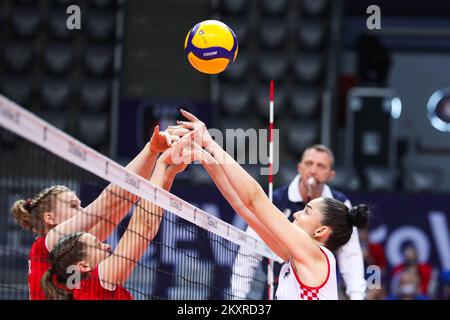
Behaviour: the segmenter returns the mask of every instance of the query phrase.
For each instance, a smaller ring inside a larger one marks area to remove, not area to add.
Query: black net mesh
[[[111,246],[116,265],[104,272],[119,272],[122,259],[129,262],[131,272],[125,278],[123,286],[134,299],[227,299],[240,298],[231,288],[233,269],[230,262],[235,260],[239,249],[238,245],[158,207],[150,199],[142,200],[130,192],[112,185],[107,181],[14,134],[0,126],[0,210],[0,299],[29,299],[29,271],[34,272],[34,281],[47,270],[48,257],[44,254],[38,271],[33,263],[38,255],[33,254],[30,267],[30,250],[37,247],[38,238],[51,229],[51,224],[45,224],[40,235],[20,227],[12,214],[11,209],[16,200],[33,198],[46,188],[57,185],[63,185],[73,191],[72,198],[59,196],[52,204],[54,211],[55,224],[64,222],[74,211],[84,214],[86,220],[96,218],[95,235],[101,234],[106,239],[100,239]],[[249,280],[234,273],[234,286],[239,288],[239,282],[251,280],[252,289],[246,298],[265,299],[264,291],[266,280],[264,271],[265,267],[260,264],[254,278]],[[138,213],[147,225],[151,223],[156,230],[154,238],[150,229],[129,228],[132,217]],[[262,259],[250,251],[244,251],[240,259],[255,260]],[[117,253],[117,249],[127,233],[131,240],[126,248]],[[137,244],[145,246],[145,250],[136,259],[135,254]],[[81,273],[81,284],[88,280],[92,272]],[[84,246],[95,249],[96,244],[86,242]],[[76,197],[81,201],[81,207],[76,207]],[[52,282],[58,282],[58,276],[54,274]],[[36,206],[35,200],[31,200],[31,205]],[[65,289],[73,298],[74,293]],[[163,216],[160,225],[158,216]],[[111,299],[109,295],[100,298]],[[94,292],[92,298],[97,297]]]

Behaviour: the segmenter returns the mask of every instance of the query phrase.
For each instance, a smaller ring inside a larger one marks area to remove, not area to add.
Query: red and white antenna
[[[270,108],[269,129],[269,198],[272,202],[273,194],[273,136],[274,114],[274,83],[272,79],[270,82]]]
[[[272,79],[270,82],[270,88],[269,105],[270,109],[269,126],[269,183],[268,196],[271,202],[273,201],[273,158],[274,160],[273,153],[273,144],[274,110],[274,82]],[[274,288],[273,284],[274,278],[274,273],[273,268],[274,264],[273,260],[269,259],[268,262],[267,276],[268,294],[268,300],[273,300],[274,292]]]

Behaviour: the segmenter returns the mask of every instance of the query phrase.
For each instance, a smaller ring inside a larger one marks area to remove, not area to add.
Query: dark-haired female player
[[[310,201],[304,209],[294,214],[295,220],[291,223],[281,211],[273,205],[257,182],[230,156],[211,138],[205,125],[193,115],[183,110],[180,112],[190,121],[183,121],[178,124],[185,129],[194,131],[185,134],[182,142],[178,144],[178,148],[191,147],[183,151],[184,156],[201,162],[228,201],[274,252],[286,262],[280,271],[279,284],[276,295],[276,299],[334,300],[338,300],[338,294],[336,276],[336,261],[332,251],[345,244],[350,238],[354,226],[362,227],[366,225],[369,213],[367,206],[363,205],[356,206],[350,209],[340,201],[333,199],[320,198]]]

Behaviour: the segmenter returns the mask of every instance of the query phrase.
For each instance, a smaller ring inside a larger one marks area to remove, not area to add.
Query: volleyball
[[[206,20],[195,25],[188,33],[186,37],[184,46],[188,61],[198,71],[208,74],[217,74],[223,71],[236,60],[238,49],[238,44],[237,39],[233,31],[225,23],[215,20]]]

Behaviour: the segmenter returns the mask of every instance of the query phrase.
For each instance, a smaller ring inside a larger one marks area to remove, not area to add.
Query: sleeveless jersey
[[[101,284],[98,272],[98,267],[96,267],[86,278],[82,280],[78,289],[73,289],[73,300],[133,300],[133,298],[129,292],[122,286],[118,284],[114,290],[108,290],[104,288]]]
[[[286,262],[281,269],[279,277],[279,282],[276,294],[276,300],[338,300],[338,295],[336,273],[336,261],[334,255],[326,248],[320,245],[320,248],[327,260],[328,271],[326,280],[320,286],[314,287],[307,286],[301,282],[301,280],[292,265],[291,261]]]
[[[47,272],[51,267],[48,261],[49,256],[49,252],[45,245],[45,237],[37,237],[30,250],[28,264],[29,268],[28,273],[28,278],[29,296],[30,300],[46,300],[45,296],[40,284],[41,279],[45,272]]]

